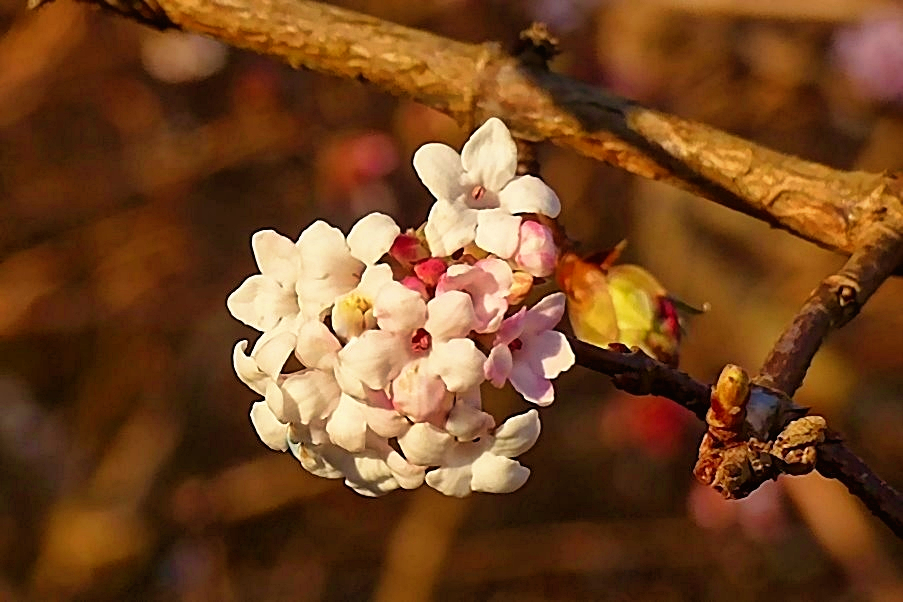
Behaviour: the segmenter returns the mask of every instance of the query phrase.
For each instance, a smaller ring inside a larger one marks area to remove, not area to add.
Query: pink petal
[[[556,378],[562,372],[572,367],[575,361],[575,357],[568,341],[562,333],[555,331],[545,331],[525,340],[520,353],[530,358],[529,363],[535,367],[538,363],[541,367],[541,374],[548,379]]]
[[[564,293],[559,292],[548,295],[531,307],[527,315],[526,322],[524,330],[529,333],[535,333],[552,329],[562,320],[566,305],[566,298]]]
[[[558,255],[558,249],[551,232],[548,228],[536,222],[528,220],[520,224],[518,245],[514,256],[514,260],[518,267],[537,277],[545,277],[553,274],[556,267]]]
[[[540,366],[532,366],[526,362],[515,360],[509,379],[514,389],[528,401],[541,406],[550,405],[554,400],[554,390],[551,382],[542,376]]]
[[[517,313],[505,319],[500,326],[496,334],[494,341],[494,345],[508,345],[523,333],[526,322],[526,317],[527,311],[526,307],[521,307]]]
[[[506,343],[492,347],[484,367],[484,375],[494,386],[498,388],[502,387],[510,374],[513,367],[513,361],[511,352]]]
[[[443,424],[453,401],[444,384],[438,376],[427,371],[423,360],[416,360],[407,364],[396,379],[392,380],[392,402],[396,410],[407,416],[414,422],[431,422],[439,424]]]

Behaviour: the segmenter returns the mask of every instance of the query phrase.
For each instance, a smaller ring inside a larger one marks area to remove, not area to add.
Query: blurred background
[[[22,0],[0,2],[0,600],[735,600],[903,600],[903,545],[838,484],[815,475],[770,482],[744,501],[729,503],[694,483],[691,472],[702,427],[689,413],[665,400],[624,396],[604,377],[577,367],[558,381],[558,401],[543,412],[543,436],[522,460],[534,470],[528,484],[514,495],[448,499],[425,487],[372,500],[304,472],[289,455],[270,452],[257,440],[247,416],[255,397],[231,372],[234,341],[256,335],[227,314],[224,299],[255,268],[249,242],[253,231],[272,226],[291,238],[317,217],[344,228],[367,211],[382,210],[408,226],[422,223],[431,200],[409,165],[413,150],[428,140],[460,145],[469,134],[440,114],[357,83],[303,73],[197,36],[157,32],[65,0],[29,14]],[[869,0],[523,0],[355,0],[338,4],[466,41],[498,40],[510,45],[532,19],[547,21],[565,50],[552,67],[685,118],[698,119],[780,150],[846,169],[886,170],[903,164],[903,9],[893,3]],[[542,174],[564,200],[563,222],[572,237],[602,249],[628,238],[627,260],[649,267],[677,297],[712,310],[692,321],[681,368],[708,382],[730,361],[754,370],[809,291],[844,259],[728,210],[553,147],[540,148]],[[903,278],[886,283],[855,321],[834,336],[818,356],[798,400],[829,420],[885,479],[903,489]],[[501,394],[490,402],[512,414],[526,405]]]

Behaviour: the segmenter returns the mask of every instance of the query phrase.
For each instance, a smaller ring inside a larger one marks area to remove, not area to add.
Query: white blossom
[[[460,154],[444,144],[432,143],[422,146],[415,154],[413,163],[420,179],[437,200],[430,212],[425,231],[432,256],[447,256],[476,240],[480,247],[505,259],[511,257],[516,250],[520,220],[515,214],[534,213],[556,218],[560,210],[560,202],[554,192],[541,180],[533,176],[516,176],[517,148],[505,124],[497,118],[489,118],[466,142]]]

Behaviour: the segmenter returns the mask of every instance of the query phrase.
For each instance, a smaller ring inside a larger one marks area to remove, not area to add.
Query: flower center
[[[481,185],[476,185],[471,192],[471,195],[474,200],[478,200],[482,199],[486,192],[486,188]]]
[[[509,349],[512,351],[517,351],[523,348],[523,342],[518,338],[516,338],[508,344]]]
[[[413,352],[420,353],[428,351],[431,345],[431,336],[424,328],[420,328],[412,335],[411,342],[411,348]]]

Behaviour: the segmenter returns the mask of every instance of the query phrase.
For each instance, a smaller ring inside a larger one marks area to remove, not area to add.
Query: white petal
[[[359,220],[352,228],[347,237],[347,242],[351,255],[367,265],[373,265],[390,249],[395,239],[400,233],[400,228],[391,217],[380,213],[371,213]]]
[[[447,496],[458,497],[465,497],[470,495],[471,491],[471,482],[472,474],[470,465],[461,465],[463,466],[441,467],[426,473],[425,482],[431,487]]]
[[[308,425],[312,420],[325,418],[337,405],[341,392],[332,372],[328,372],[315,369],[307,369],[289,375],[282,383],[281,388],[286,398],[294,403],[297,408],[297,415],[290,418],[292,422],[299,421]]]
[[[415,153],[413,159],[414,168],[422,182],[436,199],[450,201],[467,192],[462,185],[461,178],[463,171],[460,155],[453,149],[444,144],[431,143],[421,146]]]
[[[305,367],[316,368],[323,370],[332,370],[337,352],[341,349],[341,345],[336,338],[322,322],[310,320],[305,322],[299,329],[295,348],[296,356]]]
[[[447,257],[475,240],[478,211],[470,208],[459,201],[453,202],[439,200],[431,207],[424,232],[432,257]]]
[[[500,191],[515,175],[517,164],[517,150],[516,145],[508,129],[502,121],[493,117],[488,120],[474,132],[462,149],[461,160],[464,169],[467,173],[468,180],[477,182],[492,191]]]
[[[234,317],[246,325],[261,331],[267,331],[275,328],[283,319],[292,317],[298,313],[299,309],[297,296],[293,287],[287,288],[271,278],[257,274],[249,277],[234,291],[230,294],[227,300],[227,308]]]
[[[359,452],[364,449],[367,429],[367,424],[360,407],[360,403],[346,395],[342,395],[337,406],[327,421],[326,430],[332,442],[350,452]]]
[[[484,379],[483,367],[487,357],[477,349],[473,340],[460,338],[438,343],[434,342],[428,359],[430,371],[440,376],[449,390],[453,392],[462,392],[481,383]]]
[[[281,284],[290,284],[293,288],[298,272],[298,264],[297,249],[293,241],[272,230],[263,230],[255,233],[252,237],[252,247],[256,262],[262,274],[271,278]]]
[[[496,430],[495,438],[490,448],[492,454],[511,458],[518,456],[531,448],[539,437],[541,426],[538,413],[534,408],[525,413],[510,417]]]
[[[297,243],[301,267],[296,289],[299,298],[304,305],[305,312],[311,315],[315,315],[332,305],[336,297],[352,290],[357,286],[364,264],[351,255],[341,231],[321,221],[316,221],[301,234]]]
[[[398,452],[391,450],[386,457],[386,462],[391,470],[394,477],[401,487],[408,490],[417,488],[424,482],[425,472],[424,467],[414,465],[406,461]]]
[[[454,405],[448,417],[445,427],[446,431],[460,440],[471,441],[485,434],[495,426],[494,418],[489,414],[469,404],[458,401]]]
[[[513,215],[505,209],[487,209],[479,211],[475,239],[477,246],[503,259],[508,259],[515,255],[518,247],[521,218]]]
[[[246,349],[249,341],[243,340],[237,343],[233,350],[233,366],[236,374],[241,381],[257,393],[262,395],[265,393],[267,384],[272,379],[260,370],[255,359],[245,354]]]
[[[398,443],[408,462],[422,466],[433,466],[442,464],[448,451],[454,443],[453,437],[448,433],[428,423],[416,423],[404,434],[398,437]]]
[[[366,268],[361,277],[357,290],[364,298],[369,299],[371,303],[375,300],[382,287],[387,283],[393,281],[393,276],[391,267],[387,264],[382,264],[371,265]]]
[[[525,319],[524,330],[529,333],[534,333],[552,329],[561,321],[566,307],[566,298],[564,293],[556,292],[545,297],[530,308]]]
[[[522,487],[526,483],[531,471],[515,460],[486,453],[479,458],[472,465],[472,476],[471,487],[473,491],[493,493],[510,493]]]
[[[554,218],[558,216],[561,208],[560,201],[552,189],[537,177],[526,175],[515,178],[504,187],[499,194],[499,198],[502,208],[513,214],[526,213],[535,213]]]
[[[426,320],[427,306],[420,294],[398,282],[392,281],[383,286],[374,302],[373,314],[380,328],[389,332],[409,335],[423,326]]]
[[[338,354],[341,369],[371,389],[384,389],[400,372],[409,359],[409,343],[405,339],[390,332],[378,330],[369,330],[349,342]]]
[[[271,381],[267,385],[265,396],[265,402],[269,410],[279,422],[286,423],[299,420],[297,405],[291,398],[284,395],[282,390],[276,383]]]
[[[286,424],[279,422],[269,408],[265,401],[258,401],[252,405],[250,413],[250,419],[258,435],[262,442],[272,449],[278,451],[286,451],[288,447],[286,436],[289,428]]]
[[[352,460],[348,465],[343,466],[346,477],[345,484],[361,495],[372,497],[380,496],[398,488],[400,484],[395,480],[390,468],[384,460],[371,453],[352,455]]]
[[[377,435],[381,437],[390,438],[397,437],[407,432],[410,427],[408,420],[393,408],[375,407],[363,403],[362,410],[367,423],[371,430]]]
[[[430,334],[435,342],[464,337],[475,327],[476,319],[472,300],[469,294],[462,291],[450,291],[439,294],[427,303],[427,317],[424,327]]]
[[[296,336],[289,332],[273,332],[262,335],[255,345],[252,355],[263,372],[274,377],[280,373],[287,359],[294,349],[296,342]]]
[[[336,460],[336,454],[331,454],[329,459],[322,453],[327,446],[317,446],[307,443],[291,441],[290,439],[289,444],[289,448],[292,453],[301,464],[303,468],[312,474],[320,477],[332,479],[341,478],[344,476],[342,472],[333,461]]]

